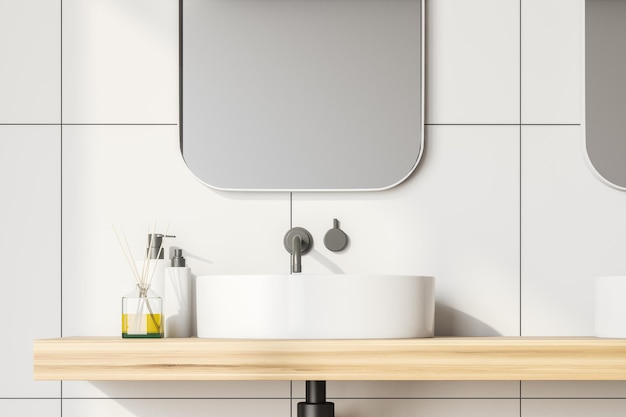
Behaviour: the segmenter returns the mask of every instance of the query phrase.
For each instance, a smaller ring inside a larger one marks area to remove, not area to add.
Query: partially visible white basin
[[[199,338],[289,339],[359,339],[432,337],[434,332],[435,278],[425,276],[371,275],[321,275],[296,274],[292,275],[229,275],[196,277],[197,331]]]

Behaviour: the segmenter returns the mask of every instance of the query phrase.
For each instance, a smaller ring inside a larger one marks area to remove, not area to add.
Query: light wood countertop
[[[39,380],[626,380],[626,339],[602,339],[586,337],[462,337],[419,339],[348,340],[260,340],[184,339],[124,339],[116,337],[67,337],[58,339],[35,340],[34,345],[34,379]]]

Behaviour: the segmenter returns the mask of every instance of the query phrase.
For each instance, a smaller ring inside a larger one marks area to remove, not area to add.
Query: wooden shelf
[[[191,339],[134,339],[70,337],[58,339],[38,340],[34,342],[34,376],[36,380],[626,380],[626,339],[502,337],[476,337],[376,340],[247,340]]]

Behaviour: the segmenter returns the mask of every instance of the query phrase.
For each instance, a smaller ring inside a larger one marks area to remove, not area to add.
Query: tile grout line
[[[63,126],[178,126],[180,123],[62,123]]]
[[[581,126],[581,123],[429,123],[424,126]]]
[[[519,0],[519,125],[519,208],[519,335],[521,338],[522,332],[522,128],[522,97],[523,93],[522,74],[523,70],[522,65],[522,48],[523,44],[522,31],[522,0]],[[522,402],[522,388],[523,384],[521,380],[519,382],[519,417],[523,417]]]
[[[182,154],[183,148],[183,1],[179,0],[179,4],[178,11],[179,14],[178,19],[178,32],[179,40],[178,44],[179,50],[179,96],[179,118],[178,122],[179,128],[179,145]]]
[[[519,130],[519,336],[522,336],[522,302],[521,298],[522,276],[522,0],[519,0],[519,121],[520,125]],[[521,397],[521,380],[520,382],[520,399]]]
[[[63,0],[60,0],[60,85],[60,138],[60,227],[59,231],[60,235],[60,272],[60,336],[63,337]],[[60,381],[60,417],[63,417],[63,381]]]
[[[245,400],[253,401],[262,400],[270,401],[285,400],[290,400],[286,397],[214,397],[204,397],[200,396],[188,397],[168,397],[164,396],[154,397],[92,397],[87,396],[83,397],[77,396],[75,397],[65,397],[64,400],[167,400],[165,401],[174,400],[211,400],[222,401]],[[51,399],[49,398],[33,398],[36,399]],[[178,382],[176,381],[165,381],[168,382]],[[23,398],[15,398],[19,400]],[[30,397],[25,399],[31,399]]]
[[[0,126],[181,126],[181,133],[182,131],[182,124],[176,123],[0,123]],[[526,123],[522,124],[518,123],[425,123],[424,126],[581,126],[581,123]]]
[[[293,192],[289,192],[289,227],[292,228],[293,228]]]
[[[63,222],[63,0],[60,0],[60,68],[60,147],[60,285],[61,294],[60,329],[60,336],[63,337],[63,311],[62,307],[63,297]]]
[[[166,401],[177,400],[205,400],[228,401],[236,400],[265,401],[289,400],[291,398],[285,397],[180,397],[89,397],[72,396],[63,398],[66,400],[162,400]],[[373,400],[377,401],[382,400],[411,400],[418,401],[422,400],[431,401],[445,400],[462,401],[507,400],[507,401],[520,399],[516,396],[510,397],[451,397],[438,396],[434,397],[327,397],[327,400]],[[617,396],[599,397],[587,396],[589,397],[557,396],[536,397],[532,396],[523,398],[526,400],[561,400],[573,401],[577,400],[582,401],[596,400],[609,401],[618,401],[623,402],[626,398]],[[55,397],[0,397],[0,401],[11,401],[34,400],[53,401],[59,398]],[[294,397],[293,400],[304,400],[304,397]]]
[[[0,126],[177,126],[179,123],[66,123],[60,122],[62,123],[0,123]]]
[[[293,227],[293,192],[289,192],[289,229],[290,231]],[[291,266],[291,260],[290,262],[289,275],[292,275],[293,273]]]

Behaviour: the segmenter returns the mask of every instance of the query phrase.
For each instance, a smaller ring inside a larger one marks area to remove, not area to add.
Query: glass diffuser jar
[[[162,338],[164,334],[164,328],[162,318],[163,307],[162,298],[153,292],[148,288],[143,288],[138,285],[136,290],[122,298],[122,338]]]

